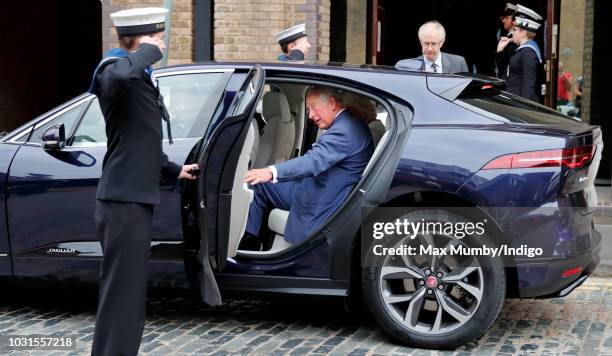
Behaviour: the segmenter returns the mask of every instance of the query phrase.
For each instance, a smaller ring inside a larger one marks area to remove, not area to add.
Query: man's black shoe
[[[262,249],[263,245],[258,236],[253,235],[249,233],[245,233],[241,240],[239,245],[238,248],[239,250],[258,251],[262,251]]]

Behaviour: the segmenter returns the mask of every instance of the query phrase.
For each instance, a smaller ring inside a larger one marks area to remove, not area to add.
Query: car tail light
[[[532,168],[564,166],[570,169],[574,169],[583,167],[592,159],[596,145],[588,145],[579,147],[517,153],[501,156],[493,159],[482,168],[486,170],[493,169]]]
[[[570,269],[564,271],[561,275],[561,277],[569,277],[579,273],[582,272],[583,268],[581,267],[578,267]]]

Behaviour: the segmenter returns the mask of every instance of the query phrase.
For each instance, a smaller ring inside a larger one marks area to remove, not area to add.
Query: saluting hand
[[[166,47],[164,41],[160,38],[156,36],[144,36],[140,38],[140,44],[141,44],[145,43],[154,45],[158,47],[161,53],[162,51],[162,54]]]
[[[497,50],[497,52],[502,52],[511,40],[510,38],[504,36],[502,37],[501,37],[498,43]]]
[[[270,181],[273,179],[272,172],[269,168],[265,167],[267,168],[249,170],[246,174],[243,182],[253,185]]]
[[[179,179],[188,179],[193,180],[197,178],[197,175],[195,175],[191,174],[191,172],[199,170],[199,166],[196,164],[192,164],[188,165],[184,165],[179,175]]]

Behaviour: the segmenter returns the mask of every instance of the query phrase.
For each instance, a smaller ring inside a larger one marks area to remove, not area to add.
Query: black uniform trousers
[[[125,355],[137,355],[143,333],[148,279],[148,264],[150,255],[151,225],[154,205],[148,204],[102,200],[97,200],[95,214],[96,230],[102,246],[103,258],[99,281],[99,297],[92,351],[92,355],[106,355],[110,356]]]

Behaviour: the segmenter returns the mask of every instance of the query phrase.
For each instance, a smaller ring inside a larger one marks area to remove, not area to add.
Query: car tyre
[[[394,268],[384,263],[371,266],[367,258],[362,270],[362,287],[366,304],[372,315],[382,329],[398,342],[416,347],[435,349],[452,349],[474,340],[481,336],[493,323],[501,310],[506,293],[506,279],[502,259],[498,257],[486,256],[474,256],[477,262],[471,262],[471,266],[457,272],[447,271],[447,276],[450,280],[454,272],[456,277],[472,268],[477,263],[479,267],[459,282],[446,284],[446,290],[433,290],[432,294],[428,295],[429,280],[421,287],[422,280],[410,274],[408,279],[394,280],[395,276],[406,277],[395,273],[388,279],[389,274],[382,275]],[[472,220],[450,211],[439,209],[423,209],[409,212],[401,217],[413,221],[447,221],[453,223],[464,222]],[[452,294],[444,295],[449,290],[451,294],[458,290],[463,293],[458,295],[471,296],[472,301],[478,300],[478,305],[465,315],[456,312],[467,309],[459,309],[450,301],[455,299]],[[403,289],[410,278],[414,287],[413,292],[403,295],[412,298],[400,303],[395,298],[402,295],[398,290],[384,285],[399,282]],[[486,232],[477,238],[488,246],[497,245]],[[440,320],[449,321],[448,327],[443,322],[437,323],[441,303],[443,302]],[[460,324],[452,327],[453,316],[448,311],[460,317],[454,321]],[[406,307],[406,315],[411,315],[402,319],[402,310],[399,306]],[[372,257],[372,248],[370,248],[365,256]],[[470,295],[461,285],[472,291],[475,295]],[[414,263],[415,271],[424,271]],[[434,310],[424,310],[425,305]],[[474,239],[465,239],[464,244],[471,244],[466,241]],[[375,240],[372,244],[381,242]],[[431,308],[434,303],[437,308]],[[431,324],[422,321],[429,320]],[[445,261],[438,261],[443,265]],[[444,284],[440,278],[440,285]],[[467,320],[462,320],[467,316]]]

